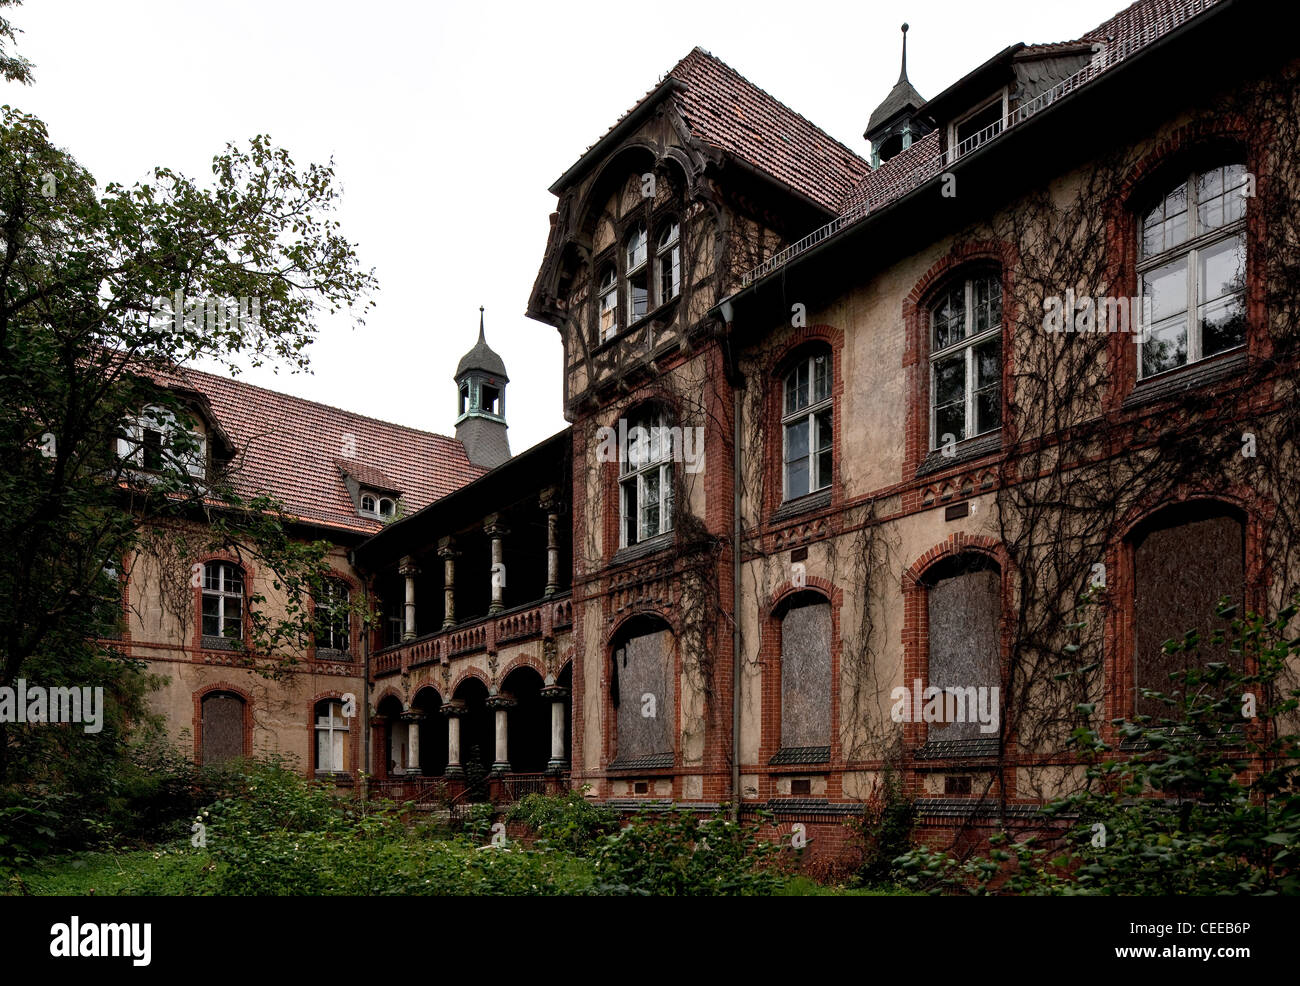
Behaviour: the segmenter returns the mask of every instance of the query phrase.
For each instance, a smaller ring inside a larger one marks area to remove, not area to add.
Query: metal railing
[[[870,193],[852,204],[843,214],[780,251],[742,276],[741,287],[746,288],[880,207],[894,201],[933,178],[963,156],[1004,134],[1066,95],[1080,88],[1110,68],[1126,59],[1158,38],[1215,5],[1218,0],[1190,0],[1178,9],[1144,26],[1139,32],[1123,41],[1103,45],[1088,65],[1032,99],[1018,105],[1008,115],[946,150],[940,150],[937,140],[922,139],[863,179],[869,188],[873,176],[887,173],[895,162],[906,165],[895,180],[886,184],[881,193],[873,197]]]

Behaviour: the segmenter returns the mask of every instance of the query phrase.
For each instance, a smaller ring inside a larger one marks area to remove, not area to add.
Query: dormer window
[[[950,154],[953,159],[969,153],[997,135],[1004,129],[1007,112],[1007,93],[1004,88],[992,101],[980,106],[952,125],[950,132]]]
[[[625,274],[627,282],[627,299],[630,322],[634,322],[645,315],[649,308],[648,240],[646,228],[643,224],[635,227],[627,241]]]
[[[149,472],[175,471],[201,480],[206,474],[207,449],[205,437],[183,426],[172,411],[157,405],[149,405],[139,415],[128,420],[124,429],[126,435],[117,439],[118,456],[129,463]]]
[[[390,519],[396,514],[396,499],[375,493],[363,493],[360,498],[360,514],[380,519]]]

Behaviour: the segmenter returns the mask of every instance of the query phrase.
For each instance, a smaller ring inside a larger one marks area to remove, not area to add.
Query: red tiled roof
[[[162,385],[191,389],[205,397],[219,424],[236,448],[230,472],[236,491],[245,496],[265,494],[281,502],[289,515],[331,527],[372,534],[383,526],[379,521],[359,516],[345,485],[342,470],[346,468],[357,480],[400,493],[407,516],[487,472],[469,461],[462,444],[452,438],[388,422],[204,372],[188,369],[154,378]]]
[[[694,137],[739,159],[807,197],[832,213],[847,191],[871,171],[867,161],[708,52],[696,46],[667,73],[683,87],[673,96]],[[615,123],[606,136],[658,89],[657,85]]]

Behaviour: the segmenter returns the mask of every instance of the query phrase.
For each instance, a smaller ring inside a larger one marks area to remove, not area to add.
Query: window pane
[[[223,599],[224,607],[224,635],[229,637],[242,638],[242,599],[238,597],[227,597]]]
[[[1187,257],[1182,258],[1143,275],[1144,313],[1151,322],[1158,322],[1175,315],[1185,312],[1187,303]]]
[[[674,500],[674,491],[672,483],[671,465],[660,466],[660,488],[662,492],[662,509],[660,531],[666,532],[672,529],[672,523]]]
[[[935,447],[942,447],[948,440],[944,437],[951,434],[952,440],[960,442],[965,438],[964,417],[964,400],[936,408],[935,415],[935,430],[934,443]]]
[[[641,518],[640,534],[642,538],[653,537],[659,533],[660,503],[660,475],[658,471],[651,471],[640,476]]]
[[[809,493],[808,421],[805,419],[785,425],[786,454],[786,498],[795,498]]]
[[[995,338],[975,348],[974,354],[977,390],[976,395],[976,433],[980,434],[1000,427],[1001,421],[1000,392],[1001,374],[1001,339]]]
[[[943,296],[932,316],[933,336],[932,344],[935,351],[939,351],[961,340],[965,335],[965,285]]]
[[[645,228],[641,226],[634,231],[628,240],[626,253],[627,271],[631,272],[644,264],[647,258],[647,236]]]
[[[820,355],[813,358],[814,374],[814,386],[813,403],[819,403],[829,398],[831,389],[830,374],[830,359],[824,355]]]
[[[1182,316],[1147,329],[1147,336],[1142,346],[1142,370],[1144,377],[1183,365],[1187,362],[1187,334],[1186,317]]]
[[[815,489],[821,489],[830,485],[832,474],[832,425],[831,412],[827,409],[816,416],[817,440],[817,448],[816,465],[817,471]]]
[[[624,544],[629,546],[638,543],[637,528],[638,515],[637,502],[637,481],[633,479],[622,484],[624,528]]]
[[[679,246],[674,246],[660,256],[660,302],[665,302],[677,296],[680,291],[680,250]]]
[[[936,406],[943,405],[964,399],[966,362],[964,352],[960,352],[955,355],[943,358],[934,362],[934,394],[933,401]]]
[[[643,270],[630,276],[628,281],[629,303],[629,318],[634,320],[645,315],[648,310],[649,284],[647,273]]]
[[[1001,290],[1000,283],[992,277],[983,277],[975,280],[972,285],[973,297],[974,331],[976,335],[1000,324],[1001,316]]]
[[[801,361],[786,378],[786,415],[809,405],[809,369],[807,361]]]
[[[1198,296],[1203,302],[1198,309],[1198,321],[1201,334],[1201,356],[1209,356],[1243,344],[1245,340],[1245,315],[1244,298],[1245,276],[1245,244],[1243,235],[1238,235],[1198,251]]]
[[[202,633],[206,636],[219,636],[221,632],[219,613],[219,600],[217,596],[204,595],[202,601]]]

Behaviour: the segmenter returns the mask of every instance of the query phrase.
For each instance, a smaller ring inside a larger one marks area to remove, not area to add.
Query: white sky
[[[561,346],[556,330],[523,316],[556,201],[546,188],[696,44],[702,46],[865,157],[864,123],[897,79],[901,22],[909,21],[909,78],[922,95],[930,98],[1007,45],[1073,39],[1126,6],[1126,0],[975,2],[969,0],[836,3],[817,0],[715,4],[669,0],[629,3],[546,0],[534,3],[296,0],[30,0],[5,14],[22,30],[17,50],[37,65],[34,87],[5,84],[0,100],[42,117],[54,141],[72,152],[101,181],[132,182],[162,164],[202,179],[223,143],[266,132],[300,164],[333,158],[344,194],[339,217],[365,265],[375,267],[381,288],[365,327],[354,332],[346,320],[325,325],[312,353],[313,375],[274,374],[266,367],[242,375],[250,382],[446,435],[454,431],[454,367],[476,338],[479,304],[487,306],[487,340],[504,358],[510,378],[507,407],[512,449],[519,452],[562,428]]]

